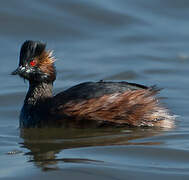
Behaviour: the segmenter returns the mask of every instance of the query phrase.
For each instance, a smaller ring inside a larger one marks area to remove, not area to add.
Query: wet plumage
[[[161,104],[156,96],[159,91],[156,87],[148,87],[134,83],[122,82],[106,82],[102,81],[96,82],[85,82],[70,88],[54,96],[52,94],[53,83],[56,78],[56,72],[54,64],[54,58],[51,51],[47,51],[45,44],[38,41],[26,41],[22,46],[20,54],[20,58],[19,67],[11,74],[17,74],[21,77],[29,81],[29,87],[20,116],[20,127],[35,127],[54,126],[58,127],[62,126],[69,127],[93,127],[116,126],[136,126],[165,127],[170,128],[174,126],[174,116],[171,116],[168,110],[164,107]]]

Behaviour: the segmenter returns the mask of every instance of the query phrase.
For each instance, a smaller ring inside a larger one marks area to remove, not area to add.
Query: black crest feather
[[[26,61],[29,61],[36,57],[41,55],[41,53],[45,50],[46,46],[46,44],[39,41],[36,41],[28,40],[24,42],[21,48],[20,55],[20,64],[23,64],[25,60]]]

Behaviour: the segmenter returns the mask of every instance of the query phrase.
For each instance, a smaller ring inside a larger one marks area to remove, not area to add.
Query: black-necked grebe
[[[154,87],[148,87],[134,83],[122,82],[106,82],[102,81],[96,82],[85,82],[70,88],[54,96],[52,94],[53,83],[56,78],[56,73],[54,63],[54,58],[51,51],[46,51],[46,44],[41,42],[28,40],[24,42],[21,48],[19,66],[12,74],[15,75],[17,74],[21,77],[29,81],[29,89],[26,96],[23,107],[20,114],[20,127],[28,128],[31,127],[49,127],[53,126],[57,127],[61,126],[70,127],[85,127],[116,126],[140,126],[161,127],[172,128],[174,125],[174,117],[169,114],[168,110],[161,105],[156,95],[159,90]]]

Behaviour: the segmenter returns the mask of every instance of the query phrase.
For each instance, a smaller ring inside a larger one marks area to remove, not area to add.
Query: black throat
[[[51,82],[39,82],[31,83],[31,81],[29,85],[29,89],[28,91],[25,99],[24,104],[28,104],[35,105],[41,101],[46,100],[44,99],[48,99],[52,97],[53,83]]]
[[[52,97],[53,83],[51,82],[39,82],[37,83],[30,83],[28,92],[24,101],[24,104],[21,111],[20,118],[20,127],[41,127],[43,123],[43,121],[47,120],[49,118],[51,103]]]

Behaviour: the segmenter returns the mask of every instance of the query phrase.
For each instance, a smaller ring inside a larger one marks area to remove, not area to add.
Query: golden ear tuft
[[[43,51],[39,57],[38,56],[39,64],[40,65],[42,66],[47,65],[45,66],[49,65],[52,65],[55,61],[55,57],[53,55],[53,51],[49,51],[51,50],[47,51]]]
[[[38,58],[38,66],[40,70],[44,73],[49,75],[50,78],[51,76],[51,80],[54,81],[56,77],[56,71],[54,65],[55,59],[56,58],[51,55],[53,55],[53,51],[43,51],[39,57]]]

